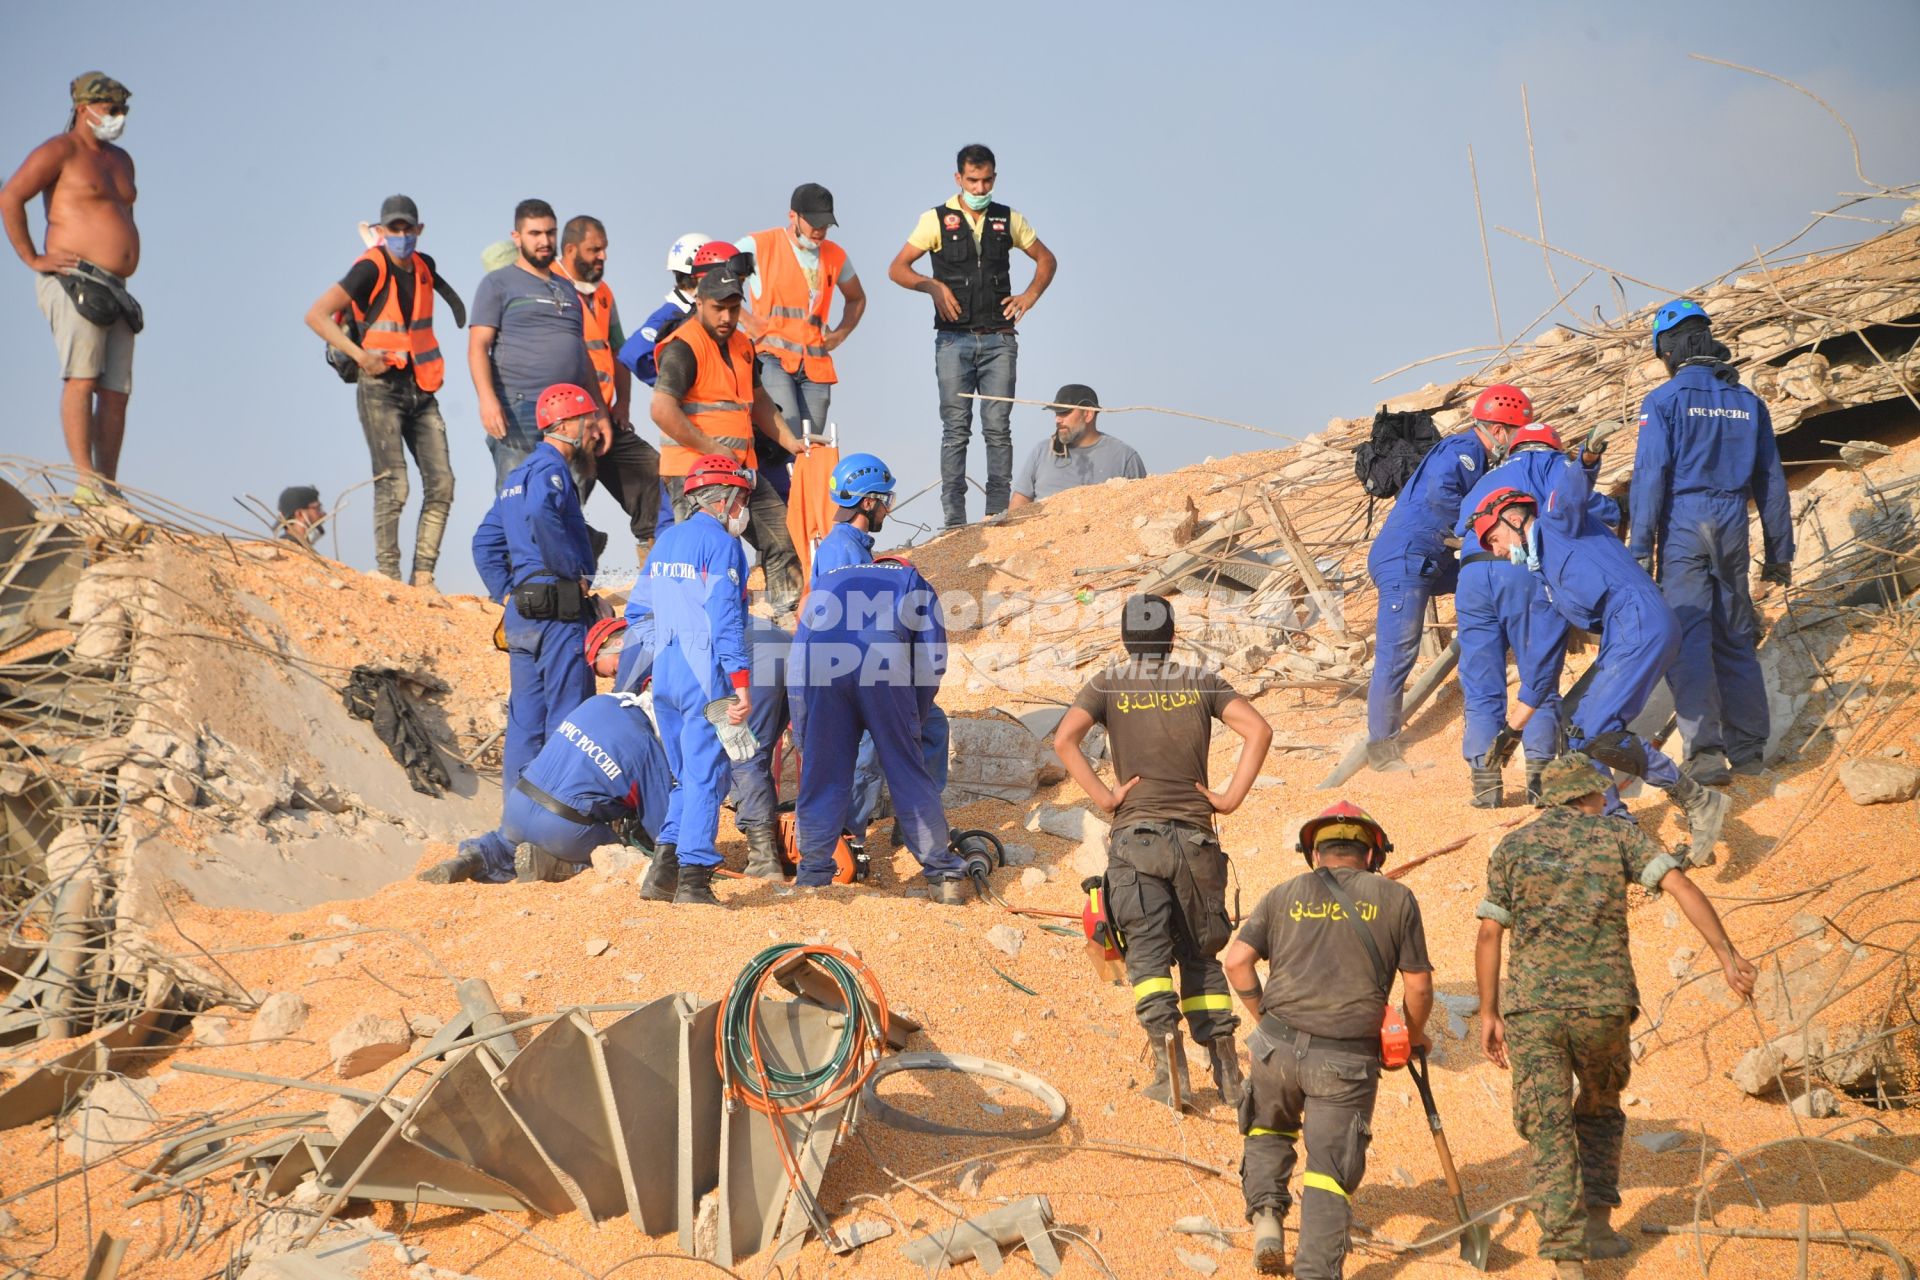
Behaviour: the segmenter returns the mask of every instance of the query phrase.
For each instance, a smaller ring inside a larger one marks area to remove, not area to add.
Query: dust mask
[[[963,200],[969,209],[975,212],[982,212],[988,207],[992,200],[991,193],[979,194],[977,195],[969,192],[962,195]]]
[[[1516,545],[1509,548],[1508,559],[1513,564],[1537,572],[1540,567],[1537,532],[1539,524],[1535,521],[1527,526],[1523,534],[1524,541],[1523,545]]]
[[[95,138],[102,143],[112,143],[122,135],[127,121],[126,114],[111,114],[88,123]]]
[[[736,537],[743,535],[749,524],[749,512],[743,503],[740,509],[728,516],[724,522],[725,527],[730,535]]]

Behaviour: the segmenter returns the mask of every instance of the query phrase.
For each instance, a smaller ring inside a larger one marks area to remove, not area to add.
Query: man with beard
[[[1093,389],[1083,384],[1068,384],[1061,387],[1049,407],[1055,418],[1055,430],[1049,439],[1036,445],[1015,479],[1008,508],[1017,508],[1071,488],[1100,483],[1112,478],[1143,479],[1147,473],[1141,457],[1131,446],[1098,430],[1099,401]]]
[[[512,239],[519,253],[516,260],[484,277],[474,298],[468,356],[482,422],[495,463],[497,485],[540,444],[536,402],[548,386],[565,384],[585,387],[599,411],[585,453],[604,453],[612,436],[606,401],[586,345],[585,310],[578,291],[565,278],[555,279],[558,225],[552,206],[540,199],[526,199],[516,206]]]
[[[140,309],[124,287],[139,263],[140,243],[131,208],[136,198],[134,165],[127,152],[113,144],[125,127],[130,94],[124,85],[99,71],[80,74],[70,85],[72,108],[65,132],[38,145],[0,189],[0,221],[15,252],[35,273],[36,298],[51,327],[62,368],[61,416],[66,444],[80,480],[73,495],[78,502],[101,499],[116,477],[130,392],[134,339],[144,323]],[[26,211],[27,201],[39,195],[47,222],[45,253],[35,250]]]
[[[657,450],[636,433],[631,422],[632,370],[615,357],[627,341],[612,290],[604,280],[609,241],[602,223],[591,215],[576,215],[563,227],[560,259],[553,271],[573,282],[583,307],[583,324],[587,350],[612,421],[611,445],[596,461],[593,475],[582,488],[584,502],[596,478],[626,513],[636,542],[638,562],[644,565],[659,517],[659,456]]]

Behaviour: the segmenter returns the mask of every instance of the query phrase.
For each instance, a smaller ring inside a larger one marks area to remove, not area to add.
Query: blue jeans
[[[941,463],[943,515],[948,529],[966,524],[967,466],[973,401],[962,396],[967,392],[1008,397],[1015,395],[1018,342],[1015,332],[935,332],[935,358],[942,425]],[[986,516],[997,515],[1008,507],[1013,467],[1011,404],[1004,401],[980,401],[980,423],[987,457]]]
[[[504,438],[487,437],[487,444],[496,469],[495,489],[496,495],[509,474],[529,456],[542,440],[537,425],[536,399],[531,396],[515,393],[501,397],[507,420],[507,432]]]
[[[813,431],[824,433],[834,384],[809,381],[803,368],[790,374],[776,357],[761,355],[759,361],[762,384],[796,436],[802,433],[804,421]]]

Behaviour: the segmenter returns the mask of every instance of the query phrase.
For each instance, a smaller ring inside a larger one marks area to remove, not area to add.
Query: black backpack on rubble
[[[1369,439],[1355,449],[1355,474],[1363,489],[1370,497],[1367,528],[1371,529],[1373,500],[1395,497],[1417,469],[1423,457],[1440,440],[1440,433],[1429,411],[1391,412],[1383,408],[1376,413]]]

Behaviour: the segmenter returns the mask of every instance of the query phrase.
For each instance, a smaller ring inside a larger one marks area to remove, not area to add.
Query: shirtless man
[[[80,75],[71,84],[72,109],[67,131],[37,146],[0,190],[0,220],[16,253],[36,274],[37,300],[52,329],[63,371],[62,422],[71,459],[83,478],[74,495],[79,502],[103,496],[91,480],[111,482],[116,476],[130,391],[134,337],[140,325],[138,308],[124,292],[125,280],[137,269],[140,245],[131,210],[136,196],[133,161],[114,141],[125,126],[129,90],[97,70]],[[47,221],[45,253],[35,250],[25,206],[36,195],[40,196]],[[82,314],[81,307],[99,305],[122,314],[104,325]],[[75,287],[85,295],[78,305],[69,292]]]

